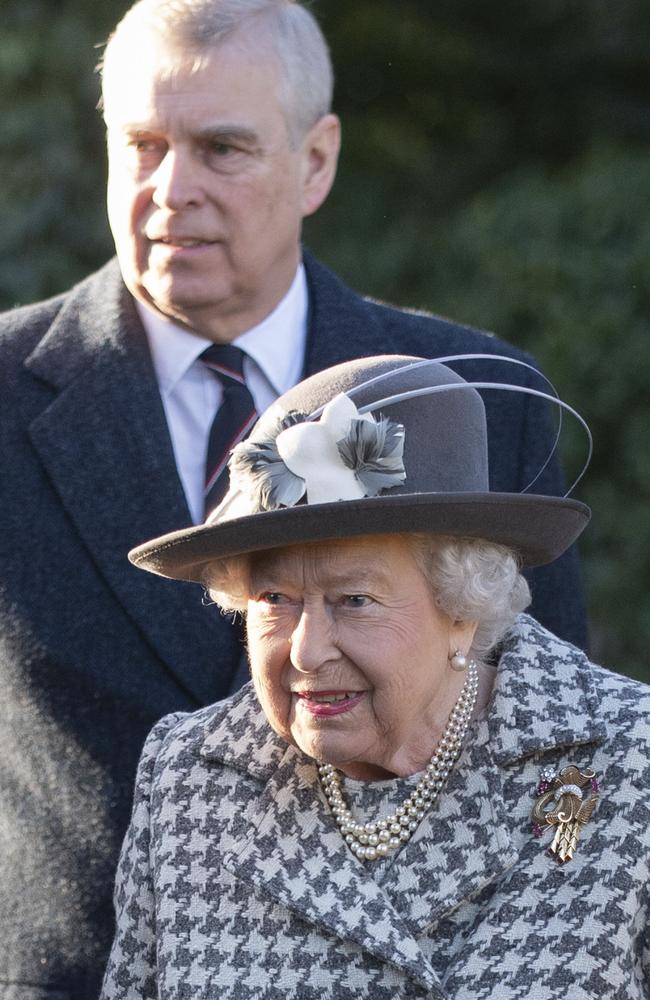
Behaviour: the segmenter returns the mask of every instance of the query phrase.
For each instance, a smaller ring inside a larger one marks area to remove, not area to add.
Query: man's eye
[[[141,139],[137,139],[130,142],[130,147],[138,153],[145,154],[154,152],[157,148],[157,144],[152,140]]]
[[[203,155],[207,164],[216,167],[226,166],[226,161],[230,164],[231,159],[235,164],[239,159],[237,155],[241,150],[236,146],[228,142],[216,140],[205,144],[203,148]]]
[[[232,145],[222,142],[217,142],[210,144],[209,149],[210,154],[223,157],[234,151],[234,147]]]

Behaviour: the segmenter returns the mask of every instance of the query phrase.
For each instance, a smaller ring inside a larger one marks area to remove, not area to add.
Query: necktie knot
[[[223,345],[213,344],[200,354],[201,361],[205,364],[224,385],[234,381],[239,384],[245,384],[243,367],[245,352],[232,345]]]

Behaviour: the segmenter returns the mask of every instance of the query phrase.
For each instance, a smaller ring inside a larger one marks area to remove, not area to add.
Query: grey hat
[[[486,415],[480,394],[446,365],[417,358],[392,355],[348,361],[308,378],[277,399],[255,425],[249,439],[236,447],[230,461],[231,490],[205,523],[156,538],[133,549],[128,556],[136,566],[165,577],[202,582],[206,568],[214,559],[294,544],[374,534],[421,532],[486,539],[517,550],[525,567],[551,563],[571,545],[590,521],[589,507],[568,497],[489,492]]]

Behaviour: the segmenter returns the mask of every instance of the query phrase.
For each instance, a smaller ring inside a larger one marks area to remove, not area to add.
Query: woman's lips
[[[338,715],[351,711],[363,698],[365,692],[332,690],[333,691],[303,692],[296,692],[297,703],[312,715],[320,717],[326,717]]]

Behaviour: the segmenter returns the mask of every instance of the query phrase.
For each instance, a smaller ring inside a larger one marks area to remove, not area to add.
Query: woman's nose
[[[326,608],[322,607],[317,609],[303,609],[299,620],[290,637],[290,658],[293,665],[297,670],[310,673],[319,669],[323,664],[339,657],[340,653],[336,644],[334,625]]]

